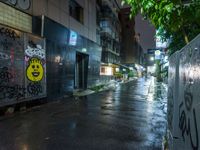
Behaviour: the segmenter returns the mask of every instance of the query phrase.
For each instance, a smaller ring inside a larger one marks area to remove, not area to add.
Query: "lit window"
[[[113,75],[113,71],[112,67],[106,66],[101,66],[101,68],[100,75],[104,75],[108,76]]]
[[[105,68],[102,67],[101,70],[102,73],[105,73]]]

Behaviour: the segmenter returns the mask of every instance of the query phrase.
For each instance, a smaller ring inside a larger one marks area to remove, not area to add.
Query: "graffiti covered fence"
[[[22,101],[35,99],[47,96],[46,95],[46,64],[45,47],[45,43],[44,39],[39,38],[30,34],[21,32],[4,26],[0,26],[0,106],[5,106],[5,105],[17,103]]]
[[[191,42],[180,51],[171,56],[170,60],[169,75],[168,82],[169,80],[168,89],[169,87],[168,96],[168,121],[169,137],[170,149],[193,150],[200,150],[200,100],[199,102],[200,96],[200,34]]]

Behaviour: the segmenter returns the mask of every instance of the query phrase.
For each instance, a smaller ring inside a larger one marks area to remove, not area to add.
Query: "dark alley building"
[[[200,150],[200,116],[200,100],[200,27],[200,0],[161,1],[115,0],[0,0],[0,150],[137,150]]]
[[[96,42],[96,15],[90,12],[96,11],[96,5],[95,1],[73,1],[75,0],[66,1],[58,0],[60,1],[28,0],[23,2],[19,1],[13,2],[3,0],[0,3],[0,22],[1,26],[0,39],[0,52],[1,56],[0,61],[1,75],[0,84],[1,82],[0,104],[1,106],[30,100],[42,98],[47,96],[48,100],[60,97],[73,92],[74,89],[84,89],[93,85],[99,82],[99,74],[101,58],[101,47]]]
[[[139,42],[139,35],[136,34],[135,29],[135,20],[134,18],[130,18],[130,8],[124,8],[120,10],[120,20],[122,28],[122,36],[121,53],[121,62],[124,64],[138,64],[142,65],[143,63],[143,50]]]
[[[135,31],[135,21],[128,19],[129,8],[121,8],[119,1],[97,0],[98,1],[83,0],[61,0],[57,1],[49,0],[27,0],[24,2],[19,1],[13,2],[2,0],[0,3],[0,22],[1,28],[0,41],[1,39],[0,47],[1,57],[0,61],[5,63],[0,64],[2,78],[1,79],[2,92],[0,93],[1,105],[5,105],[35,99],[47,97],[48,100],[54,99],[72,94],[75,89],[86,89],[91,87],[113,79],[115,72],[127,72],[130,68],[140,69],[143,64],[144,57],[142,48],[138,40],[139,38]],[[36,63],[40,66],[41,70],[34,68]],[[32,68],[32,72],[27,73],[28,68]],[[6,78],[7,74],[10,77]]]
[[[122,29],[121,36],[122,41],[121,42],[121,63],[125,65],[131,69],[137,71],[139,75],[141,74],[144,62],[144,52],[139,42],[140,37],[139,34],[136,34],[135,29],[135,18],[130,18],[130,8],[128,7],[126,8],[122,8],[120,11],[119,16]]]
[[[124,8],[120,5],[121,1],[114,0],[0,0],[0,136],[0,150],[27,150],[31,149],[44,150],[66,150],[93,150],[150,149],[160,149],[162,146],[163,136],[166,130],[166,86],[161,83],[158,83],[154,77],[142,77],[144,61],[144,50],[140,42],[140,37],[136,29],[136,22],[135,18],[129,19],[130,8]]]
[[[100,69],[101,78],[108,79],[112,78],[115,72],[116,72],[116,68],[119,68],[120,64],[120,57],[121,31],[121,27],[120,22],[118,17],[118,13],[120,9],[120,8],[117,2],[113,0],[109,1],[110,0],[98,0],[97,3],[98,8],[97,11],[97,26],[99,26],[100,45],[102,46],[101,71]]]

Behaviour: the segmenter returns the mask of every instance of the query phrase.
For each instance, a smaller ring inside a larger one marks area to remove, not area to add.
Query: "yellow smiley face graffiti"
[[[27,72],[27,77],[30,81],[37,82],[42,80],[44,73],[44,68],[43,68],[41,60],[37,58],[31,58],[29,61],[29,66],[27,67],[26,74]]]

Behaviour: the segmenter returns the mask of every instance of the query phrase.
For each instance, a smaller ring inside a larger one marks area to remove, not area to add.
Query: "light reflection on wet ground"
[[[124,84],[120,85],[114,90],[102,92],[77,99],[73,99],[65,101],[50,103],[22,114],[18,113],[12,117],[0,119],[0,149],[3,150],[56,150],[132,150],[151,150],[161,149],[162,138],[166,128],[166,92],[161,84],[156,82],[153,78],[140,78],[140,79]]]

